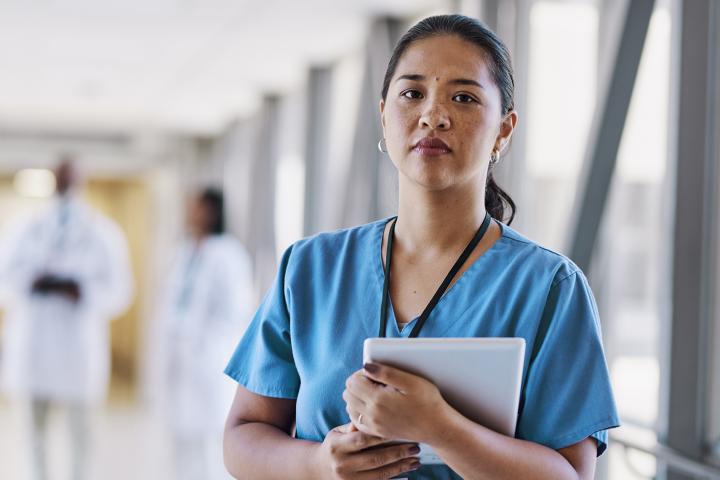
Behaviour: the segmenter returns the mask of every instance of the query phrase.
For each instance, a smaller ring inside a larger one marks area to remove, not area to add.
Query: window
[[[624,426],[621,433],[635,441],[645,443],[656,442],[659,425],[660,385],[662,380],[660,338],[667,310],[670,251],[666,243],[656,241],[665,236],[668,228],[667,144],[670,67],[670,19],[669,2],[660,0],[656,5],[648,33],[618,156],[615,174],[598,241],[595,261],[589,274],[602,316],[607,358],[619,410]],[[528,235],[551,248],[561,250],[566,247],[570,215],[596,103],[599,54],[612,40],[600,24],[608,6],[601,2],[540,0],[533,2],[530,12],[527,118],[527,160],[528,194],[523,205],[527,212],[523,229]],[[622,446],[613,442],[597,478],[645,479],[654,476],[657,470],[654,457],[637,452],[626,452]]]
[[[596,5],[586,2],[536,1],[530,11],[530,30],[529,47],[527,125],[527,164],[530,192],[522,208],[526,210],[524,230],[539,243],[558,250],[562,248],[566,236],[567,224],[574,198],[576,181],[582,162],[595,104],[597,69],[597,45],[598,15]]]
[[[658,241],[669,231],[668,199],[671,195],[667,186],[667,133],[670,90],[670,11],[666,2],[658,2],[652,16],[617,160],[617,166],[598,249],[603,271],[599,284],[599,307],[603,315],[608,361],[619,410],[624,426],[621,434],[634,441],[651,444],[657,440],[657,432],[662,430],[659,416],[660,386],[666,372],[662,371],[664,352],[660,349],[662,329],[666,318],[666,296],[662,294],[669,291],[671,252],[669,242]],[[619,444],[610,444],[608,478],[639,479],[654,477],[657,471],[655,458],[641,453],[625,451]]]

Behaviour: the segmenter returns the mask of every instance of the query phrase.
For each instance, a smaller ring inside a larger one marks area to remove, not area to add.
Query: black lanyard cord
[[[421,314],[416,324],[410,333],[409,338],[414,338],[418,336],[424,324],[437,304],[460,269],[464,264],[472,252],[484,236],[490,224],[491,217],[487,212],[483,222],[470,242],[466,247],[440,285],[432,298]],[[385,265],[384,271],[385,275],[383,286],[383,295],[381,305],[380,326],[379,337],[385,337],[387,324],[387,306],[389,298],[389,281],[391,268],[392,248],[397,217],[392,220],[387,242]]]

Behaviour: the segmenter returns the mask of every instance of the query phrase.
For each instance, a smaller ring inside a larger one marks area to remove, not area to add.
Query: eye
[[[401,96],[410,99],[419,99],[423,98],[422,94],[417,90],[410,89],[405,91],[401,93]]]
[[[464,93],[461,93],[454,96],[453,100],[460,103],[468,103],[477,102],[477,100],[473,97],[469,95]]]

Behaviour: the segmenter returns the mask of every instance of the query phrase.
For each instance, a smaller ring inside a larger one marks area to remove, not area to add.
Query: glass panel
[[[610,468],[607,477],[608,480],[646,480],[656,478],[658,471],[658,462],[654,456],[646,453],[635,450],[627,449],[618,442],[611,442],[607,453]],[[657,442],[657,436],[653,431],[628,425],[623,425],[622,430],[622,436],[625,438],[630,438],[634,441],[649,446]]]
[[[582,162],[595,104],[597,69],[597,36],[598,14],[596,5],[586,2],[543,1],[534,2],[530,12],[530,19],[527,124],[527,160],[529,191],[526,204],[520,207],[529,213],[524,217],[527,221],[524,233],[540,243],[556,250],[562,249],[566,234],[567,224],[575,193],[574,187]]]
[[[670,15],[668,3],[660,0],[653,15],[619,153],[617,169],[608,204],[595,263],[590,274],[602,317],[609,366],[621,416],[625,425],[621,432],[625,438],[651,445],[657,441],[659,390],[662,376],[659,347],[660,328],[668,282],[668,250],[658,241],[667,231],[667,137],[670,69]],[[574,205],[575,188],[587,145],[597,91],[598,39],[599,17],[597,4],[583,1],[565,2],[544,0],[534,2],[530,14],[530,38],[527,125],[528,138],[527,153],[529,186],[526,234],[552,248],[560,250],[566,247],[569,215]],[[657,471],[655,459],[651,456],[625,450],[620,444],[611,444],[605,469],[607,478],[638,479],[652,477]]]
[[[668,243],[658,240],[666,237],[669,228],[667,175],[668,147],[667,139],[670,69],[670,11],[666,2],[659,2],[652,16],[618,157],[618,163],[599,244],[599,257],[593,268],[593,278],[598,285],[598,302],[603,318],[608,359],[618,407],[624,426],[621,432],[623,438],[651,445],[656,442],[659,426],[660,384],[668,373],[663,371],[665,352],[660,351],[660,336],[664,320],[669,280],[670,251]],[[653,477],[658,471],[653,457],[615,445],[609,451],[609,478],[640,479]]]

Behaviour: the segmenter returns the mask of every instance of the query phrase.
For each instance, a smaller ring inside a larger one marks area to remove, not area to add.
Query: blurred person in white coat
[[[0,254],[0,282],[6,315],[0,378],[3,389],[10,397],[30,405],[33,479],[47,479],[46,450],[50,407],[60,407],[67,412],[72,449],[73,479],[85,478],[89,428],[89,409],[104,399],[108,387],[110,362],[109,321],[124,312],[130,304],[133,287],[126,242],[120,228],[112,221],[89,206],[77,196],[78,173],[71,159],[65,158],[56,169],[56,197],[48,208],[37,215],[22,220],[8,229]]]
[[[168,421],[172,437],[176,472],[174,478],[186,480],[228,478],[222,459],[222,435],[225,417],[234,396],[234,385],[222,372],[235,346],[235,339],[244,332],[254,308],[250,257],[241,243],[225,231],[223,194],[218,190],[209,188],[196,195],[189,204],[187,214],[188,235],[178,250],[169,277],[162,314],[166,333],[167,358],[165,367]]]

